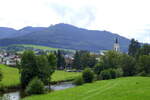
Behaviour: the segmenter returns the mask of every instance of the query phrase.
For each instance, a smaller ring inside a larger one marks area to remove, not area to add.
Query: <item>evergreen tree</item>
[[[128,53],[130,56],[134,56],[135,57],[137,53],[141,46],[139,42],[134,39],[132,39],[130,45],[129,46]]]
[[[74,55],[73,68],[77,69],[81,69],[81,61],[79,51],[76,51],[75,55]]]
[[[96,63],[96,59],[95,55],[91,55],[90,52],[86,51],[76,51],[75,55],[74,56],[73,67],[77,69],[83,69],[87,66],[90,66],[88,67],[93,68],[94,67]]]
[[[58,50],[57,55],[57,68],[59,69],[64,68],[66,64],[65,61],[64,55],[62,54],[61,50]]]
[[[49,65],[51,68],[51,73],[53,73],[55,71],[57,63],[57,59],[55,55],[51,53],[47,56],[47,57]]]

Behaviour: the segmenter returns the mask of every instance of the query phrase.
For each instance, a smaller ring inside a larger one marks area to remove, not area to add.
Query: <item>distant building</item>
[[[120,46],[118,38],[116,38],[115,41],[113,48],[114,51],[120,52]]]
[[[3,51],[5,52],[0,52],[0,64],[3,64],[11,66],[16,66],[16,64],[21,62],[21,58],[17,55],[12,53],[10,53]]]

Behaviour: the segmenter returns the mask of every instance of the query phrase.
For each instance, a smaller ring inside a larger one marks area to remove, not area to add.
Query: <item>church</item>
[[[119,39],[117,38],[116,37],[115,42],[113,48],[114,51],[119,52],[120,52],[120,48]]]

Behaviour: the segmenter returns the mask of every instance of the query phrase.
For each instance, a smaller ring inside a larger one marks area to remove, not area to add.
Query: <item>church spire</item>
[[[117,36],[115,42],[116,44],[119,43]]]
[[[115,41],[114,45],[113,50],[119,52],[120,51],[120,47],[118,38],[116,38]]]

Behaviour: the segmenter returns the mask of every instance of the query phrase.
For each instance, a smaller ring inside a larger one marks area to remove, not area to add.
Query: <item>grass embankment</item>
[[[59,71],[55,71],[55,72],[52,76],[52,81],[56,81],[54,82],[59,81],[70,80],[74,79],[80,75],[82,74],[79,72],[71,72]]]
[[[3,78],[1,82],[0,81],[0,86],[1,84],[5,87],[11,87],[18,86],[20,83],[19,74],[19,70],[16,68],[9,67],[5,65],[0,65],[0,69],[1,69],[3,74]],[[71,72],[59,71],[55,71],[53,75],[52,76],[52,81],[56,81],[54,82],[59,81],[71,80],[73,79],[79,75],[81,74],[78,72]]]
[[[85,84],[85,85],[72,88],[64,90],[57,91],[47,94],[41,95],[37,95],[24,98],[23,100],[149,100],[150,96],[150,78],[148,77],[129,77],[125,78],[120,78],[112,80],[109,80],[99,81],[89,84]]]
[[[3,85],[5,87],[9,87],[18,86],[20,84],[19,75],[19,70],[15,68],[9,67],[5,65],[0,65],[0,68],[3,74],[3,77],[1,83],[0,81],[0,85]]]

